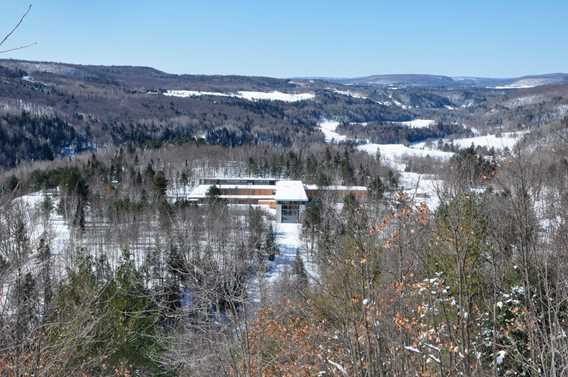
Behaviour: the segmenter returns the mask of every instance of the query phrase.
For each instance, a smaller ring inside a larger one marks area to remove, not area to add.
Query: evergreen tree
[[[168,186],[168,181],[166,177],[165,176],[163,171],[159,171],[158,173],[154,175],[153,180],[153,188],[159,199],[161,199],[165,198]]]
[[[4,185],[7,192],[14,192],[18,186],[19,185],[19,181],[17,177],[14,175],[10,175],[12,176],[9,176]]]
[[[267,232],[266,236],[265,247],[266,253],[268,256],[269,261],[274,261],[277,250],[274,232],[272,224],[270,222]]]
[[[375,201],[382,200],[384,194],[385,188],[381,179],[378,175],[370,183],[368,189],[370,198]]]
[[[261,257],[262,242],[262,238],[264,231],[264,217],[261,209],[255,208],[251,206],[248,213],[248,222],[249,238],[248,247],[257,258]]]

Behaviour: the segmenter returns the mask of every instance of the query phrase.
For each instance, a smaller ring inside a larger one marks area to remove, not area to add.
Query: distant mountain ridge
[[[117,85],[130,88],[155,88],[186,89],[190,87],[196,90],[211,90],[224,91],[247,90],[291,90],[297,87],[285,79],[257,76],[219,75],[185,74],[170,74],[151,67],[139,66],[117,66],[87,65],[53,62],[42,62],[8,59],[0,59],[0,66],[7,74],[10,69],[12,74],[25,75],[34,78],[57,78],[69,80],[81,80],[97,84]]]
[[[319,79],[344,85],[376,86],[413,87],[480,87],[502,89],[507,89],[528,88],[547,85],[553,85],[568,84],[568,74],[564,73],[550,73],[552,74],[530,75],[513,78],[500,78],[470,77],[466,76],[460,77],[454,77],[441,75],[421,74],[395,74],[375,75],[353,78],[324,78],[320,77]]]
[[[182,89],[190,83],[193,88],[200,89],[209,88],[216,85],[220,90],[227,89],[237,90],[245,81],[247,89],[254,88],[261,90],[278,88],[285,90],[293,90],[296,86],[290,83],[294,78],[285,79],[260,76],[230,75],[176,74],[167,73],[154,68],[142,66],[116,66],[86,65],[52,62],[41,62],[7,59],[0,59],[0,66],[28,73],[50,74],[67,77],[71,79],[96,80],[106,81],[113,84],[122,84],[132,86],[178,87]],[[568,84],[568,73],[547,73],[508,78],[498,78],[471,76],[454,76],[427,74],[381,74],[350,78],[332,77],[321,76],[296,78],[302,80],[314,80],[344,85],[388,87],[461,88],[469,88],[521,89],[549,85],[557,85]],[[137,82],[140,77],[144,78],[143,82]]]

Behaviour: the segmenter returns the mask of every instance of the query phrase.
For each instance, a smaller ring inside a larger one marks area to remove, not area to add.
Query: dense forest
[[[450,136],[466,137],[473,136],[472,131],[462,125],[454,124],[438,123],[429,127],[419,128],[415,128],[409,127],[403,124],[398,124],[389,122],[383,123],[366,123],[362,125],[357,123],[342,123],[337,129],[337,131],[354,139],[366,140],[372,143],[387,144],[398,144],[417,143],[432,140],[442,139]]]
[[[433,209],[398,189],[398,175],[379,160],[348,145],[313,145],[307,148],[247,146],[229,148],[198,143],[168,144],[149,149],[132,144],[95,153],[84,153],[73,159],[24,164],[3,174],[0,222],[0,369],[14,376],[44,375],[123,376],[318,376],[451,376],[561,376],[568,365],[566,286],[568,183],[568,146],[557,137],[542,150],[520,146],[501,159],[484,157],[483,150],[463,149],[437,169],[444,182],[436,191],[441,205]],[[276,281],[266,281],[274,259],[284,250],[270,212],[254,207],[233,207],[211,192],[205,205],[184,201],[185,193],[202,177],[214,175],[286,177],[323,185],[342,184],[367,186],[369,199],[361,202],[347,196],[339,207],[333,197],[323,196],[310,202],[302,217],[302,251]]]
[[[564,84],[507,91],[499,91],[482,86],[416,87],[412,85],[394,88],[388,86],[346,85],[331,81],[302,79],[296,80],[238,76],[175,75],[144,67],[111,67],[11,60],[0,60],[0,168],[11,168],[21,161],[67,157],[81,151],[108,148],[133,143],[139,146],[158,148],[163,144],[199,141],[207,144],[227,146],[260,145],[296,148],[325,141],[318,124],[326,119],[342,122],[339,131],[355,139],[386,143],[410,143],[449,136],[468,136],[471,129],[486,132],[541,128],[566,116],[568,101],[568,85]],[[291,102],[277,100],[252,100],[235,96],[240,91],[256,91],[262,93],[309,94],[311,99]],[[421,129],[405,127],[398,123],[416,119],[432,119],[436,126]],[[165,94],[178,90],[202,94],[182,97]]]

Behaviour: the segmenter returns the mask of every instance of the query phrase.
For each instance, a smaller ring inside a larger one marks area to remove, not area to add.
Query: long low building
[[[325,195],[332,195],[340,200],[350,194],[363,201],[367,196],[367,188],[362,186],[325,186],[309,185],[297,180],[284,180],[268,178],[215,178],[202,178],[187,199],[194,201],[202,202],[207,200],[211,189],[215,186],[219,198],[226,200],[229,204],[263,205],[277,210],[277,221],[284,223],[299,223],[306,204],[313,199]]]

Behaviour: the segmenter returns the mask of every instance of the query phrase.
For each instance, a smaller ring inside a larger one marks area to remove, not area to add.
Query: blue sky
[[[284,77],[309,76],[359,76],[383,73],[425,73],[455,75],[505,76],[568,71],[568,1],[564,0],[415,0],[386,1],[382,0],[203,0],[167,1],[145,0],[100,0],[94,1],[43,0],[32,2],[34,9],[6,48],[29,42],[38,42],[36,46],[9,54],[3,57],[91,64],[141,65],[154,67],[171,73],[239,74]],[[8,30],[27,6],[27,1],[3,0],[0,4],[0,31]]]

